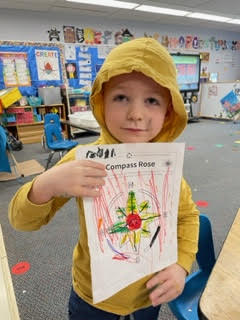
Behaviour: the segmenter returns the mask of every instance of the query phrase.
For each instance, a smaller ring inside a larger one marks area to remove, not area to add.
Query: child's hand
[[[40,204],[49,201],[53,197],[57,197],[61,196],[68,197],[96,197],[100,195],[99,187],[104,186],[104,178],[107,174],[105,169],[105,165],[91,160],[74,160],[54,167],[46,171],[37,177],[28,196],[29,200],[36,204]]]
[[[181,294],[184,288],[185,283],[185,279],[187,274],[186,270],[181,267],[181,266],[177,264],[173,264],[166,268],[161,271],[157,274],[150,280],[147,283],[147,289],[153,289],[149,296],[153,306],[156,306],[163,303],[166,303],[174,299]]]

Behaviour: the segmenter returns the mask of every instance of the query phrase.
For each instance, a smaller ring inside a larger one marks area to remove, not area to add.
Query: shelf
[[[47,107],[52,107],[59,106],[63,106],[63,103],[59,103],[59,104],[43,105],[33,106],[28,105],[22,106],[11,106],[18,109],[19,107],[19,109],[22,108],[20,109],[25,108],[32,108]],[[5,109],[6,111],[12,107],[7,108]]]
[[[38,121],[40,122],[25,123],[18,123],[3,125],[6,127],[16,127],[27,126],[32,125],[32,126],[40,124],[44,124],[44,121]],[[64,119],[60,119],[60,121],[64,121]]]
[[[66,120],[65,104],[60,103],[58,104],[45,105],[35,106],[37,107],[27,105],[25,106],[16,106],[18,107],[13,106],[12,110],[8,112],[11,107],[4,110],[4,114],[3,122],[6,127],[24,143],[32,143],[41,142],[44,134],[44,115],[52,111],[52,108],[56,110],[61,120]],[[13,119],[14,123],[12,122],[7,123],[8,117],[12,116],[13,114],[15,118]],[[63,132],[67,130],[67,125],[62,125]],[[23,109],[21,113],[20,111],[19,109]],[[40,121],[33,121],[35,120],[42,120]]]

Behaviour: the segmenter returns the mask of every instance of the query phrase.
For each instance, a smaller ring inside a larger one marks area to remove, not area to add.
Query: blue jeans
[[[147,308],[139,310],[135,312],[130,316],[130,315],[124,317],[114,314],[106,312],[102,310],[98,309],[87,303],[83,300],[75,293],[72,288],[69,301],[69,308],[68,312],[69,316],[69,320],[118,320],[122,319],[129,320],[133,319],[136,320],[157,320],[159,314],[160,306],[156,307],[151,306]]]

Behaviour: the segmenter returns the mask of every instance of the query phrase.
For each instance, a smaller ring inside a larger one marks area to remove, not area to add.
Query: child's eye
[[[151,104],[152,105],[159,105],[160,104],[159,100],[155,99],[157,98],[149,97],[151,98],[147,98],[147,103]]]
[[[113,100],[116,101],[123,101],[127,100],[127,97],[126,96],[122,94],[119,94],[115,96]]]

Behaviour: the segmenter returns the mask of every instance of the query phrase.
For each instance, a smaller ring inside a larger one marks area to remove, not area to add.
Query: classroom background
[[[177,68],[179,85],[189,117],[187,128],[177,141],[186,143],[183,175],[192,186],[193,198],[201,211],[211,219],[216,257],[220,253],[239,207],[238,201],[240,140],[240,23],[235,23],[194,19],[161,14],[141,11],[59,1],[46,0],[36,3],[23,1],[1,1],[0,6],[0,125],[4,128],[10,151],[0,150],[0,240],[0,286],[4,287],[3,298],[0,302],[0,317],[2,312],[4,319],[41,320],[58,320],[67,319],[67,305],[71,284],[71,268],[72,250],[78,236],[78,224],[74,200],[70,201],[56,216],[50,224],[35,232],[20,232],[13,230],[8,221],[7,214],[8,203],[19,186],[55,163],[60,158],[58,153],[51,153],[44,130],[45,115],[51,113],[58,116],[63,137],[69,141],[84,144],[95,140],[99,133],[99,127],[92,115],[89,103],[92,82],[110,50],[123,42],[140,37],[152,37],[164,45],[172,55]],[[238,1],[182,1],[135,1],[141,5],[153,6],[226,16],[229,20],[238,18],[240,11]],[[171,320],[176,319],[166,303],[161,309],[159,319]],[[230,313],[229,320],[239,319],[240,314]],[[231,264],[239,262],[232,257]],[[194,264],[193,271],[198,267]]]

